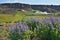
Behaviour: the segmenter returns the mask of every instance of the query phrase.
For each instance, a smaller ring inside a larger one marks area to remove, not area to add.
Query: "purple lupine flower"
[[[9,31],[10,29],[13,34],[17,29],[16,25],[15,25],[11,23],[7,26],[9,26]]]
[[[31,21],[39,22],[41,20],[38,18],[32,18]]]
[[[58,19],[60,18],[55,17],[54,20],[54,22],[58,22]]]
[[[53,23],[58,22],[58,19],[60,18],[55,17],[51,18],[53,17],[50,17],[50,21]]]
[[[25,21],[28,22],[35,22],[37,23],[41,20],[38,18],[31,18]]]
[[[17,31],[19,28],[19,24],[17,22],[16,27]]]
[[[45,18],[43,21],[44,23],[49,25],[53,31],[55,29],[54,26],[54,22],[53,18]]]
[[[26,20],[26,23],[31,22],[33,23],[34,22],[36,26],[40,23],[40,19],[38,18],[31,18],[28,20]]]
[[[50,21],[53,22],[54,21],[52,17],[50,17]]]
[[[60,25],[60,18],[58,18],[58,22]]]
[[[46,24],[49,24],[51,22],[49,18],[45,18],[44,20],[43,18],[43,22]]]
[[[28,26],[24,23],[20,23],[19,26],[22,32],[26,31],[27,29],[28,31]]]
[[[45,24],[48,24],[50,22],[48,18],[44,18],[42,22]]]
[[[33,31],[35,27],[36,29],[37,27],[40,23],[40,19],[38,18],[30,18],[30,19],[25,21],[29,27],[29,29]]]
[[[55,30],[54,25],[51,23],[49,24],[52,30]]]
[[[15,27],[11,27],[11,32],[14,33],[15,31]]]
[[[9,23],[8,26],[9,26],[9,30],[13,33],[15,32],[15,26],[11,23]]]

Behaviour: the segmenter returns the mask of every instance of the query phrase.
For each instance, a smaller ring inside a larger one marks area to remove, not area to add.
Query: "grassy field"
[[[18,20],[20,21],[23,20],[30,18],[41,18],[39,19],[44,18],[49,18],[51,16],[49,15],[41,15],[43,14],[38,15],[26,14],[22,13],[19,13],[15,14],[0,14],[0,23],[9,22],[19,21]]]
[[[59,18],[52,18],[53,17],[56,17],[52,15],[45,15],[45,14],[40,14],[40,15],[37,14],[37,15],[34,15],[32,13],[17,13],[17,14],[0,14],[0,40],[55,40],[56,37],[56,40],[60,40],[60,36],[59,35],[60,35],[60,31],[59,31],[58,27],[60,27],[59,25],[60,25],[60,21],[59,21],[60,19]],[[22,34],[19,34],[19,33],[22,33]],[[31,37],[34,37],[31,39]],[[42,19],[42,21],[40,21]],[[26,22],[25,20],[27,20]],[[56,24],[56,22],[58,23]],[[32,28],[31,30],[30,28]],[[17,32],[16,30],[18,30]],[[42,28],[42,27],[44,27]],[[37,30],[39,30],[37,31]],[[22,35],[20,36],[20,35]],[[9,37],[11,37],[9,38]],[[51,18],[50,17],[51,17]],[[32,18],[33,18],[33,19]],[[37,18],[37,19],[36,18]],[[48,19],[48,20],[47,20]],[[57,21],[58,20],[58,21]],[[48,25],[47,24],[48,24]],[[16,29],[15,29],[16,28]],[[55,28],[55,29],[54,28]],[[26,31],[25,31],[26,30]],[[13,33],[12,32],[13,32]],[[19,36],[18,36],[19,35]]]

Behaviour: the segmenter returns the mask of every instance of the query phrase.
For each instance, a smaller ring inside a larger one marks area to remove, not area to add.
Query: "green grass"
[[[46,15],[42,14],[38,15],[37,13],[37,15],[33,15],[32,12],[25,13],[21,12],[19,12],[15,14],[0,14],[0,23],[9,22],[20,21],[30,18],[41,18],[39,19],[44,18],[48,18],[52,15]]]
[[[51,16],[49,15],[41,15],[43,14],[37,15],[39,14],[35,15],[32,15],[32,12],[26,13],[25,13],[19,12],[21,13],[13,14],[0,14],[0,23],[10,22],[15,23],[13,22],[17,22],[31,18],[41,18],[39,19],[45,18],[49,18]],[[2,38],[4,38],[6,34],[6,32],[5,34],[3,30],[3,33],[1,30],[3,29],[0,29],[0,34]],[[26,31],[26,34],[28,32],[28,34],[33,33],[31,31]],[[33,35],[37,34],[35,32],[36,28],[34,31],[34,34]],[[8,27],[4,27],[4,29],[6,28]],[[46,31],[44,34],[45,36]],[[41,35],[40,32],[39,34]],[[45,31],[44,29],[43,31]],[[25,36],[25,35],[24,34],[24,36]],[[28,36],[28,35],[27,34],[27,36]]]

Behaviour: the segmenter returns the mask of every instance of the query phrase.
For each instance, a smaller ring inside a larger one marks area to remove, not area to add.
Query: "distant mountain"
[[[6,13],[11,14],[12,12],[12,14],[22,10],[26,10],[27,11],[31,10],[31,8],[29,4],[25,4],[19,3],[2,3],[4,4],[0,4],[0,13],[8,14]]]
[[[60,10],[60,5],[31,5],[31,8],[35,10],[39,10],[43,12],[45,11],[46,12],[50,13],[59,12]]]
[[[15,9],[19,9],[30,10],[31,9],[29,4],[17,3],[2,3],[4,4],[0,4],[0,7],[11,8]]]
[[[11,12],[16,13],[18,9],[18,11],[24,10],[29,11],[33,9],[35,10],[39,10],[43,12],[53,13],[58,12],[60,11],[60,5],[32,5],[20,3],[2,3],[4,4],[0,4],[0,13],[3,13],[1,12],[6,13],[10,13]]]

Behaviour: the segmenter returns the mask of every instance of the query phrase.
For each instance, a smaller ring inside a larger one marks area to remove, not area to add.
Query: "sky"
[[[38,5],[42,4],[49,5],[60,5],[60,0],[0,0],[0,3],[24,3],[33,5],[34,4]]]

